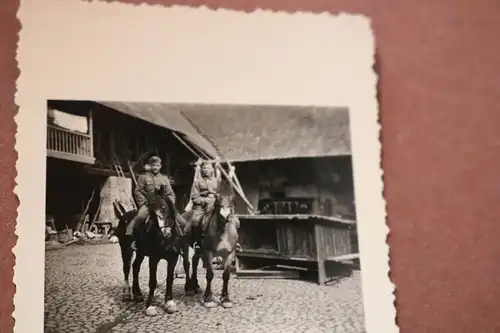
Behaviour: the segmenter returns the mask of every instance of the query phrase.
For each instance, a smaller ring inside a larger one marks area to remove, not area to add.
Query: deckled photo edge
[[[26,110],[30,109],[30,103],[25,100],[34,97],[38,100],[46,100],[52,98],[57,98],[60,96],[46,96],[44,91],[36,91],[37,85],[30,82],[38,68],[30,61],[29,56],[23,60],[24,53],[23,49],[31,49],[29,43],[34,43],[35,38],[30,35],[35,33],[31,24],[31,30],[20,29],[20,45],[18,49],[18,60],[20,65],[21,73],[18,79],[18,90],[16,101],[20,108],[15,120],[18,126],[18,131],[16,137],[16,150],[19,154],[17,163],[18,175],[16,179],[17,185],[15,191],[20,201],[18,209],[18,220],[28,224],[27,218],[32,216],[29,212],[30,203],[33,199],[38,200],[43,199],[30,197],[30,182],[36,183],[43,180],[36,179],[35,171],[30,174],[29,170],[39,163],[44,166],[44,161],[37,161],[31,158],[34,140],[44,139],[45,135],[38,137],[34,136],[21,136],[22,132],[27,134],[32,127],[33,121],[27,119],[29,115]],[[383,239],[386,264],[377,268],[384,270],[387,279],[378,281],[380,284],[379,289],[385,289],[384,293],[391,302],[387,306],[386,310],[391,312],[394,324],[385,326],[387,332],[398,332],[395,322],[394,295],[394,287],[389,278],[389,250],[386,241],[388,230],[385,220],[386,216],[385,201],[382,194],[383,190],[382,177],[383,172],[380,165],[381,159],[381,145],[379,137],[380,125],[378,121],[378,111],[376,97],[376,74],[372,68],[373,64],[374,41],[372,41],[370,59],[370,68],[371,80],[366,80],[366,89],[370,89],[372,97],[369,108],[377,111],[371,115],[367,113],[365,120],[359,119],[352,122],[353,117],[351,111],[351,123],[358,122],[361,126],[357,131],[359,135],[362,132],[376,134],[376,140],[371,143],[369,157],[365,157],[353,155],[355,173],[359,174],[356,170],[360,164],[377,162],[377,185],[373,186],[379,193],[375,195],[366,195],[371,201],[377,196],[378,205],[371,207],[370,212],[376,211],[376,215],[359,213],[363,216],[370,215],[371,219],[376,220],[383,219],[384,228],[375,231],[376,235]],[[28,240],[28,233],[37,233],[37,229],[17,224],[16,233],[19,239],[13,251],[16,256],[17,263],[15,269],[15,275],[14,279],[17,286],[15,301],[19,305],[15,310],[12,316],[16,317],[24,312],[30,310],[24,307],[31,303],[26,300],[19,300],[24,288],[25,280],[31,273],[40,272],[40,269],[35,269],[32,264],[30,268],[29,244],[23,242]],[[347,20],[344,22],[352,24],[355,20],[360,24],[360,20],[369,26],[369,19],[361,15],[355,15],[341,14],[337,16],[326,13],[317,14],[301,13],[285,13],[261,10],[246,15],[254,16],[269,15],[277,18],[281,15],[298,17],[300,16],[333,17],[337,20]],[[43,297],[43,280],[33,279],[31,291],[29,294],[31,298]],[[370,324],[376,325],[379,318],[370,318],[373,310],[367,309],[369,301],[365,298],[365,319],[369,328]],[[166,10],[161,6],[149,6],[143,4],[138,7],[134,6],[134,15],[140,16],[137,10],[152,11],[152,7],[156,10]],[[368,248],[368,228],[363,228],[365,232],[360,232],[361,249]],[[356,139],[356,135],[351,133],[354,151],[359,147],[367,148],[365,140]],[[362,177],[355,177],[356,199],[363,200],[363,196],[358,189],[362,187]],[[122,4],[114,3],[88,3],[89,6],[104,5],[119,9],[119,6],[130,7]],[[356,104],[356,100],[351,100],[350,109],[361,109],[368,105],[359,101],[358,106],[351,106]],[[16,323],[16,331],[22,331],[20,327],[29,327],[17,318]],[[216,12],[223,12],[227,15],[243,13],[224,9],[217,9]],[[23,17],[23,8],[21,8],[20,17],[23,24],[28,20],[36,18],[28,16]],[[367,277],[363,279],[363,289],[372,287]],[[30,313],[30,316],[36,316],[43,321],[43,310],[38,314]],[[174,6],[169,9],[184,11],[184,7]],[[199,7],[209,14],[213,11],[207,8]],[[102,100],[102,98],[94,98],[88,95],[88,99]],[[61,97],[69,97],[68,90]],[[362,268],[370,264],[362,262]],[[367,103],[367,98],[362,97],[363,101]],[[381,307],[379,300],[374,301]],[[374,176],[374,169],[369,175]],[[84,98],[78,90],[79,97]],[[195,12],[196,8],[188,7]],[[49,93],[56,94],[55,90]],[[363,71],[367,74],[366,67]],[[80,86],[83,90],[86,86]],[[375,182],[373,177],[370,181]],[[376,312],[372,315],[377,317]],[[41,189],[45,187],[42,183]],[[200,101],[205,97],[201,96]],[[373,194],[374,191],[367,191]]]

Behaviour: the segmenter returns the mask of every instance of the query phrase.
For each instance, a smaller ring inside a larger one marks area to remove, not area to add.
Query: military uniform
[[[192,217],[186,225],[184,229],[185,233],[189,233],[192,227],[197,227],[203,216],[212,209],[215,202],[215,196],[219,194],[220,182],[215,176],[210,176],[208,177],[201,177],[195,180],[192,186],[190,199],[192,203]]]
[[[149,206],[154,199],[154,195],[163,187],[165,190],[165,196],[167,197],[175,204],[176,198],[168,177],[160,173],[154,174],[151,172],[147,172],[139,176],[134,194],[135,199],[139,209],[135,218],[131,221],[127,227],[126,235],[132,235],[134,230],[144,222],[149,213]]]

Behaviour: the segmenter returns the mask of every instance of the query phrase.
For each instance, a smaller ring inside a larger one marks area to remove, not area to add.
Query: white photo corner
[[[16,148],[18,156],[15,194],[19,196],[15,276],[15,332],[89,332],[172,331],[393,333],[400,332],[395,322],[394,287],[389,277],[389,254],[381,164],[381,149],[376,92],[377,76],[373,69],[375,42],[369,19],[363,15],[339,14],[284,13],[259,10],[251,13],[176,6],[170,7],[93,2],[47,0],[22,3],[18,16],[22,24],[17,58],[20,70],[16,100],[18,106]]]

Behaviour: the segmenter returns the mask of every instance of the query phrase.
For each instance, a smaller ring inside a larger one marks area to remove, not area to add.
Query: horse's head
[[[223,224],[230,223],[235,223],[239,228],[239,220],[233,213],[233,197],[229,196],[219,196],[218,199],[218,204],[220,220]]]
[[[169,198],[164,195],[166,189],[162,188],[155,195],[155,199],[153,200],[153,204],[151,208],[151,213],[155,215],[159,226],[163,236],[168,239],[172,237],[172,228],[173,220],[175,217],[175,207]]]
[[[158,225],[161,231],[164,238],[169,239],[172,237],[172,228],[170,225],[165,213],[161,211],[155,211],[156,217],[157,222],[158,220]]]

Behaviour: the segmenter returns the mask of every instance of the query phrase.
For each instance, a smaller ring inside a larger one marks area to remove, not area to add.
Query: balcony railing
[[[92,136],[88,134],[78,133],[51,125],[47,125],[47,155],[51,157],[69,160],[89,164],[94,164],[95,160],[93,152],[93,141]]]

